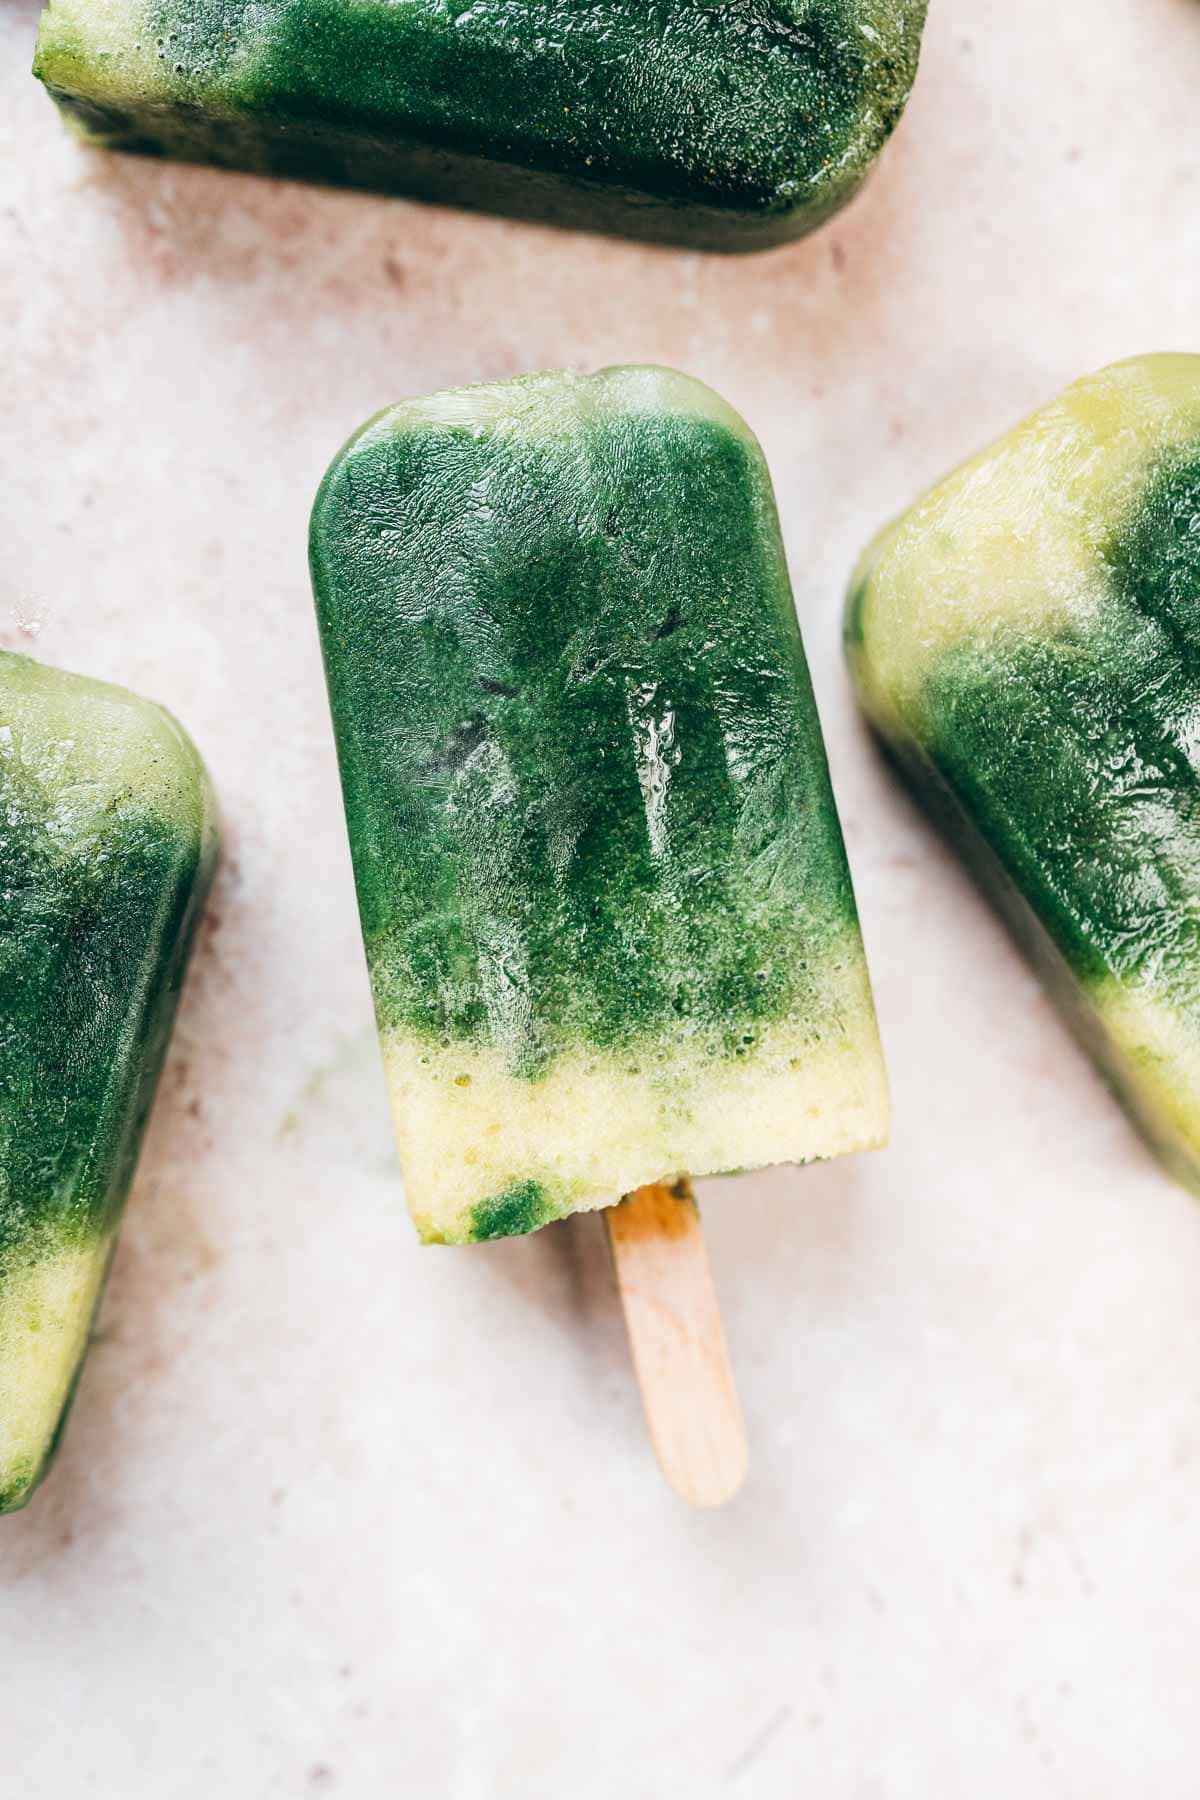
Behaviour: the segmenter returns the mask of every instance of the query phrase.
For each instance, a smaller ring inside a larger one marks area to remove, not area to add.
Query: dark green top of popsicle
[[[763,1022],[793,1014],[821,1028],[830,962],[857,933],[853,899],[765,466],[751,434],[706,388],[665,371],[626,370],[586,380],[554,374],[396,408],[354,438],[327,475],[313,514],[313,569],[363,922],[381,1026],[441,1043],[461,1039],[495,1044],[512,1072],[534,1077],[564,1048],[587,1044],[633,1058],[655,1044],[689,1042],[710,1056],[744,1055]]]
[[[682,0],[656,5],[613,0],[583,7],[560,0],[480,0],[466,7],[433,0],[105,0],[52,0],[43,24],[35,70],[90,135],[111,145],[369,186],[570,223],[729,248],[778,241],[812,227],[852,196],[901,114],[914,78],[926,0],[757,0],[717,6]]]
[[[213,811],[207,780],[194,749],[169,714],[124,692],[0,652],[0,1305],[4,1266],[40,1252],[47,1231],[59,1239],[84,1239],[108,1227],[124,1195],[170,1029],[188,943],[216,853]]]

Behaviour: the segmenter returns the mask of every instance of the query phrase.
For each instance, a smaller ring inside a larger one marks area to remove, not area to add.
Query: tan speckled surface
[[[854,720],[837,653],[841,584],[865,537],[918,488],[1085,368],[1147,348],[1200,348],[1200,5],[1171,0],[935,0],[918,92],[878,177],[854,210],[816,239],[758,262],[708,261],[204,172],[88,159],[68,143],[26,71],[37,7],[0,0],[1,643],[146,690],[178,710],[209,759],[227,813],[228,849],[74,1424],[58,1469],[28,1513],[0,1522],[0,1770],[21,1800],[252,1800],[327,1793],[359,1800],[799,1800],[1193,1800],[1200,1740],[1193,1667],[1200,1619],[1200,1213],[1155,1172],[972,891],[877,765]],[[673,361],[717,386],[756,427],[772,464],[857,882],[895,1091],[896,1141],[886,1156],[706,1187],[706,1219],[752,1442],[751,1482],[723,1515],[683,1515],[650,1461],[597,1220],[474,1251],[419,1251],[402,1210],[355,918],[303,551],[309,497],[331,452],[370,410],[407,394],[541,365]]]

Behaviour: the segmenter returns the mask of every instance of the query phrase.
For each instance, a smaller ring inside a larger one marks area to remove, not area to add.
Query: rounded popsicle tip
[[[1155,466],[1200,438],[1200,355],[1170,352],[1126,359],[1083,377],[918,497],[870,540],[851,578],[846,605],[844,642],[849,668],[865,713],[886,737],[920,720],[931,668],[945,658],[985,647],[1002,634],[1049,635],[1099,619],[1108,607],[1111,576],[1108,540],[1138,508]]]
[[[694,376],[662,364],[614,365],[589,374],[566,369],[539,370],[499,382],[478,383],[397,402],[372,415],[343,445],[329,465],[314,504],[310,534],[316,549],[328,509],[338,510],[344,474],[359,456],[368,456],[387,440],[422,434],[462,434],[482,438],[492,435],[550,443],[620,416],[695,419],[723,427],[761,456],[757,441],[743,417],[711,387]]]
[[[149,809],[195,845],[198,865],[211,865],[217,850],[217,811],[215,794],[204,764],[189,734],[168,709],[122,687],[54,667],[14,652],[0,651],[0,758],[23,767],[25,779],[34,778],[58,811],[58,833],[111,817],[115,800]]]

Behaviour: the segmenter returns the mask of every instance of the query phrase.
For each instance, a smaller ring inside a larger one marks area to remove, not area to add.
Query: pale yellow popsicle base
[[[674,1490],[694,1507],[713,1508],[728,1502],[742,1485],[748,1464],[745,1433],[698,1212],[689,1182],[681,1181],[672,1186],[658,1183],[641,1187],[605,1214],[634,1362],[650,1434],[663,1473]]]
[[[24,1488],[33,1486],[51,1447],[81,1363],[111,1253],[111,1235],[98,1241],[49,1249],[43,1256],[0,1277],[0,1496],[8,1506],[21,1503]]]
[[[561,1058],[542,1081],[516,1080],[493,1051],[465,1046],[430,1050],[398,1034],[383,1036],[383,1052],[409,1206],[424,1241],[469,1242],[471,1207],[517,1182],[535,1179],[553,1199],[558,1215],[613,1206],[622,1195],[685,1170],[695,1177],[783,1163],[802,1163],[883,1145],[889,1126],[889,1095],[860,955],[847,963],[840,1015],[821,1043],[790,1020],[765,1029],[746,1058],[687,1061],[678,1054],[667,1067],[652,1056],[581,1051]]]

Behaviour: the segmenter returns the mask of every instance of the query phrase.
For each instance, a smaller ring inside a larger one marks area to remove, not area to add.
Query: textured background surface
[[[663,1795],[982,1800],[1192,1800],[1200,1741],[1193,1668],[1200,1617],[1200,1214],[1155,1172],[972,891],[874,761],[853,717],[836,647],[842,582],[863,538],[922,485],[1089,365],[1149,348],[1200,348],[1200,10],[1171,0],[935,0],[915,101],[866,196],[820,237],[757,262],[708,261],[216,174],[83,158],[26,74],[36,6],[0,0],[1,643],[142,688],[176,708],[208,757],[225,805],[228,849],[65,1455],[28,1513],[0,1522],[2,1766],[27,1800],[409,1794],[463,1800],[662,1800]],[[773,467],[871,954],[898,1115],[886,1156],[707,1187],[706,1219],[752,1439],[752,1480],[725,1514],[685,1516],[654,1473],[596,1220],[466,1252],[418,1250],[402,1210],[362,965],[303,555],[308,500],[333,449],[371,410],[406,394],[545,364],[674,361],[715,384],[757,428]]]

